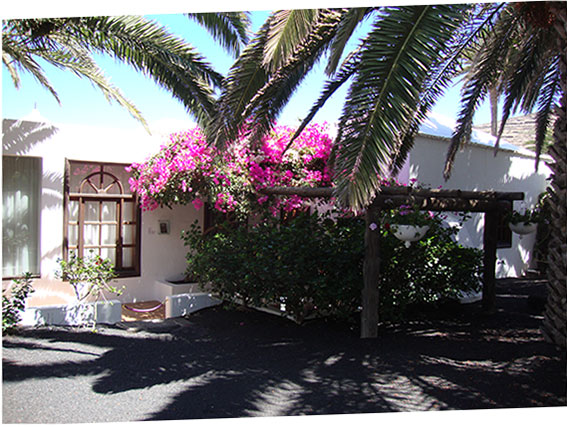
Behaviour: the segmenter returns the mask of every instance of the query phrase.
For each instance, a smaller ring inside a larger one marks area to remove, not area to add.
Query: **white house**
[[[499,151],[495,153],[494,148],[495,138],[486,133],[473,131],[470,144],[457,154],[450,179],[446,182],[442,175],[444,163],[454,124],[451,120],[439,115],[431,114],[422,125],[414,146],[410,153],[405,170],[406,179],[416,178],[419,182],[435,188],[441,186],[446,189],[477,190],[490,190],[512,192],[523,192],[525,196],[524,202],[514,202],[514,208],[532,207],[537,203],[539,195],[546,189],[551,172],[544,160],[550,159],[544,155],[536,173],[535,168],[535,153],[502,140]],[[521,236],[511,233],[504,233],[497,252],[497,277],[520,277],[533,265],[532,252],[535,241],[535,234]],[[482,248],[484,217],[483,213],[475,213],[466,223],[457,237],[458,241],[465,246]]]
[[[29,307],[71,303],[74,299],[71,286],[54,278],[58,259],[67,251],[92,249],[113,260],[120,275],[116,282],[126,289],[120,298],[122,302],[157,300],[162,301],[168,296],[193,289],[175,289],[166,280],[180,278],[185,270],[185,255],[187,251],[179,234],[197,219],[203,221],[204,211],[198,211],[191,205],[140,213],[133,201],[124,167],[134,162],[140,162],[159,150],[165,135],[150,136],[142,130],[137,132],[96,127],[48,124],[30,117],[26,120],[3,120],[3,251],[2,266],[3,286],[8,286],[10,279],[28,271],[34,274],[34,293],[28,301]],[[452,177],[448,182],[443,181],[442,170],[452,125],[442,117],[432,116],[424,125],[400,177],[402,183],[414,178],[433,187],[454,188],[476,190],[523,191],[526,195],[527,206],[533,205],[546,186],[549,170],[543,163],[535,173],[533,153],[504,143],[500,152],[494,157],[490,136],[479,133],[473,134],[473,143],[458,154]],[[530,266],[534,236],[521,238],[512,235],[511,246],[498,250],[498,277],[519,276]],[[464,245],[482,246],[483,214],[476,214],[458,236]]]
[[[120,301],[131,302],[154,300],[164,301],[165,297],[180,292],[165,284],[167,279],[176,279],[183,275],[186,267],[185,255],[187,251],[180,237],[181,231],[204,216],[190,205],[141,213],[133,204],[125,168],[133,162],[140,162],[159,150],[165,135],[151,136],[143,130],[137,132],[72,125],[57,125],[25,120],[3,120],[3,244],[2,270],[3,286],[7,286],[12,278],[30,271],[36,278],[33,284],[35,291],[28,301],[28,307],[68,304],[75,300],[71,285],[55,279],[55,272],[58,268],[57,260],[63,257],[64,250],[75,250],[81,247],[85,254],[91,249],[113,260],[119,273],[118,285],[125,287]],[[106,193],[98,196],[96,189],[110,186]],[[167,230],[160,230],[160,223],[168,224]],[[87,193],[86,197],[76,196]],[[82,214],[79,222],[79,209]]]

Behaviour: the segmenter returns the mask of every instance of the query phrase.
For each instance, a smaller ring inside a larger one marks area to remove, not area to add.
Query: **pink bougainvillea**
[[[220,153],[207,145],[203,134],[198,128],[170,135],[168,143],[162,146],[159,152],[143,163],[130,165],[134,176],[130,180],[131,189],[138,194],[142,208],[147,211],[162,206],[192,203],[197,210],[207,201],[220,212],[248,212],[262,207],[275,214],[281,209],[288,211],[307,208],[306,201],[298,196],[281,197],[267,196],[258,191],[264,188],[278,186],[307,186],[316,187],[332,185],[332,172],[327,164],[333,142],[326,130],[328,126],[315,124],[307,127],[288,150],[283,153],[296,129],[278,125],[264,138],[258,151],[251,151],[245,140],[241,139],[235,142],[228,151]]]

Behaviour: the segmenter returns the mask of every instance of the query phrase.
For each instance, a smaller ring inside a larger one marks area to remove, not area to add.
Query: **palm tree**
[[[567,224],[567,62],[567,10],[565,3],[550,3],[549,13],[556,18],[553,25],[557,50],[560,54],[559,59],[560,76],[559,81],[561,95],[557,111],[558,116],[554,126],[552,143],[548,151],[553,160],[550,165],[553,174],[550,187],[551,234],[548,252],[548,266],[549,294],[546,306],[542,330],[547,340],[564,349],[567,348]]]
[[[417,130],[427,111],[456,73],[463,44],[474,37],[502,6],[494,5],[480,10],[473,5],[426,5],[428,6],[340,9],[320,9],[299,15],[282,11],[272,14],[229,71],[226,84],[217,104],[217,112],[207,128],[207,135],[210,141],[220,146],[230,143],[239,132],[246,130],[252,144],[270,129],[281,110],[301,81],[325,52],[330,52],[326,71],[330,76],[319,99],[299,128],[298,133],[331,95],[342,85],[351,82],[340,121],[335,150],[337,197],[356,209],[362,209],[371,201],[388,167],[394,172],[401,166]],[[372,29],[340,63],[345,47],[356,27],[365,19],[373,19]],[[266,52],[283,52],[277,57],[270,57]],[[273,44],[285,44],[288,48],[272,48]],[[278,37],[274,37],[274,28],[282,28]],[[303,28],[292,33],[289,28]]]
[[[212,114],[214,102],[214,88],[220,88],[223,78],[191,45],[171,34],[163,26],[139,16],[119,16],[113,17],[59,18],[10,20],[3,21],[2,36],[2,60],[16,87],[20,87],[20,72],[29,73],[60,102],[56,91],[47,78],[40,60],[61,69],[71,70],[76,76],[88,78],[109,101],[113,100],[128,110],[131,115],[147,126],[140,112],[118,89],[109,82],[92,57],[93,53],[106,54],[132,66],[136,70],[145,74],[183,103],[187,110],[201,123]],[[247,43],[248,15],[238,12],[192,14],[186,15],[205,27],[222,45],[230,54],[238,55],[240,43]]]
[[[339,200],[358,210],[367,207],[380,187],[379,176],[396,173],[405,160],[421,123],[430,108],[457,73],[465,51],[472,48],[478,52],[474,70],[463,90],[462,108],[447,158],[444,174],[448,179],[457,149],[470,138],[474,112],[491,87],[502,77],[504,104],[499,136],[512,110],[538,108],[537,151],[539,155],[550,115],[560,98],[559,117],[555,125],[554,138],[550,153],[554,160],[552,187],[553,213],[552,232],[555,240],[550,246],[549,264],[551,289],[544,327],[546,337],[559,346],[566,346],[566,265],[567,241],[566,194],[565,73],[565,2],[549,3],[540,17],[542,2],[532,4],[444,5],[349,9],[321,9],[303,15],[277,12],[270,17],[230,70],[227,81],[207,130],[210,141],[220,146],[228,145],[239,132],[246,132],[252,145],[270,128],[294,90],[324,52],[330,52],[327,70],[330,76],[320,96],[298,131],[310,120],[337,88],[351,82],[340,120],[334,151],[336,195]],[[373,20],[372,29],[338,66],[345,45],[357,25],[370,16]],[[513,61],[512,72],[503,74],[500,66],[503,56]],[[269,48],[270,43],[285,43],[287,48]],[[291,32],[294,23],[303,30]],[[271,56],[266,52],[281,52]]]
[[[463,89],[463,104],[446,162],[445,176],[449,176],[452,164],[459,146],[469,138],[474,110],[486,92],[497,86],[505,98],[502,116],[497,136],[496,149],[509,115],[518,108],[527,114],[537,107],[535,144],[536,156],[536,169],[545,140],[554,111],[557,115],[549,152],[553,160],[550,165],[553,174],[550,187],[551,223],[551,236],[549,246],[547,275],[549,282],[549,295],[542,328],[546,340],[567,349],[567,256],[567,188],[566,165],[567,156],[566,113],[566,88],[567,74],[565,53],[567,49],[567,8],[564,2],[512,3],[502,10],[492,30],[478,47],[474,63]]]

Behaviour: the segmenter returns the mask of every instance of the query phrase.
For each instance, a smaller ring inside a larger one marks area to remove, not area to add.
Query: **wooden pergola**
[[[407,204],[418,206],[421,210],[482,212],[484,216],[483,248],[484,252],[482,282],[483,280],[482,305],[484,310],[493,312],[495,305],[495,275],[498,226],[501,215],[509,211],[514,200],[524,200],[524,192],[471,191],[434,189],[423,189],[408,187],[397,187],[389,186],[381,188],[366,211],[365,244],[365,254],[363,272],[361,331],[361,338],[377,338],[379,317],[378,308],[379,298],[378,289],[380,270],[380,215],[382,210],[394,208]],[[263,194],[284,195],[295,195],[312,198],[327,198],[333,196],[333,188],[287,187],[274,187],[261,190]],[[374,223],[378,227],[369,227]]]

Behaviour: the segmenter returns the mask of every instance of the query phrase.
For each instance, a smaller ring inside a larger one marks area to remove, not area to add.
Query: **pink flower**
[[[204,205],[203,201],[199,198],[195,198],[192,202],[193,205],[196,210],[198,210]]]

